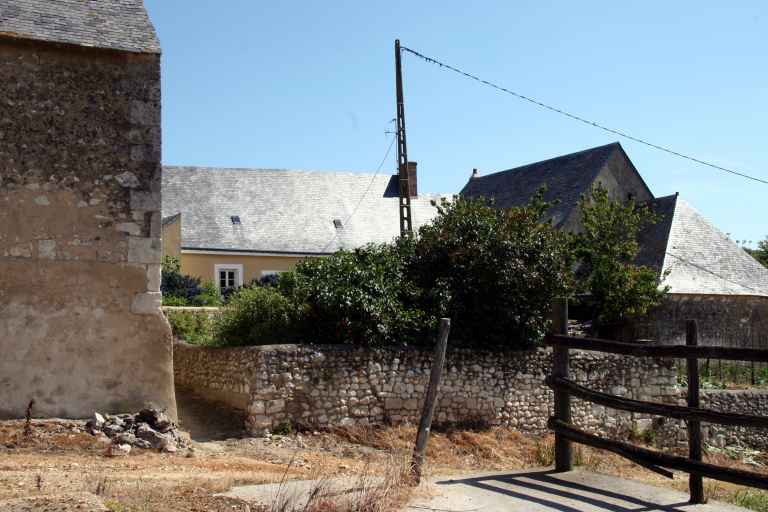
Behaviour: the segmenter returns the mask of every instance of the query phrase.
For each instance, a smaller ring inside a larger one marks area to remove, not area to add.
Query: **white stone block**
[[[162,294],[158,292],[148,292],[146,293],[136,294],[133,299],[131,307],[131,312],[138,315],[155,315],[160,314],[160,309],[162,302]]]
[[[139,237],[130,237],[128,241],[128,254],[127,261],[130,263],[143,263],[156,264],[160,263],[161,257],[161,244],[158,239]]]

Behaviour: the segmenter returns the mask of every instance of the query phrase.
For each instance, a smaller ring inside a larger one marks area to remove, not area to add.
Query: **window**
[[[274,275],[278,275],[284,272],[286,272],[282,270],[263,270],[261,273],[261,277],[264,277]]]
[[[239,225],[241,224],[241,220],[239,216],[231,216],[230,218],[233,225]]]
[[[227,289],[239,287],[243,285],[243,266],[240,264],[215,264],[215,281],[218,288],[223,291]]]
[[[334,219],[333,221],[335,229],[341,229],[343,228],[343,224],[341,220],[342,219]]]

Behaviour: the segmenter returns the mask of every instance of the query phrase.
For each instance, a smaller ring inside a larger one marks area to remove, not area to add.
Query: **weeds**
[[[28,404],[25,415],[25,424],[23,433],[24,437],[28,439],[32,436],[33,431],[32,426],[32,422],[33,408],[35,404],[35,401],[33,397]]]
[[[730,501],[735,505],[743,507],[758,512],[768,512],[768,493],[750,489],[746,489],[737,492],[730,497]]]
[[[548,438],[541,441],[536,442],[534,454],[534,461],[539,466],[550,466],[554,464],[555,456],[555,452],[554,439]]]

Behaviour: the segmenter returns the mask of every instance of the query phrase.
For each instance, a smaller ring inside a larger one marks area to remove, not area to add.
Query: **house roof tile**
[[[163,195],[162,216],[182,213],[182,247],[187,249],[228,251],[246,251],[266,253],[312,254],[332,253],[341,248],[350,249],[370,243],[388,242],[399,235],[397,177],[383,174],[257,169],[242,169],[165,166],[163,170]],[[437,215],[433,202],[449,196],[421,195],[411,201],[414,230]],[[240,216],[240,225],[232,223],[231,216]],[[336,227],[334,220],[341,221],[341,227]]]
[[[160,45],[153,26],[144,7],[142,0],[0,0],[0,35],[9,37],[108,49],[139,53],[160,53]]]

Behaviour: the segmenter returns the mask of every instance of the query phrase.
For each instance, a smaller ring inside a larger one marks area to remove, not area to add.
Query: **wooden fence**
[[[702,462],[701,422],[730,425],[768,428],[768,417],[721,412],[700,408],[698,359],[732,360],[768,363],[768,350],[741,348],[697,346],[697,323],[691,320],[687,325],[686,345],[661,345],[629,343],[599,339],[571,337],[565,334],[547,336],[547,344],[554,347],[552,373],[545,381],[554,390],[554,415],[547,424],[555,433],[555,458],[557,471],[569,471],[572,467],[571,443],[575,442],[613,452],[655,472],[671,478],[672,474],[668,468],[689,473],[690,503],[704,503],[703,477],[764,489],[768,489],[768,477],[759,473],[723,467]],[[685,359],[688,382],[687,406],[670,405],[629,399],[591,390],[569,379],[569,349],[596,351],[638,357],[678,358]],[[571,396],[603,406],[626,411],[657,415],[687,421],[689,453],[687,458],[646,449],[627,443],[603,438],[579,429],[571,422],[570,400]]]

